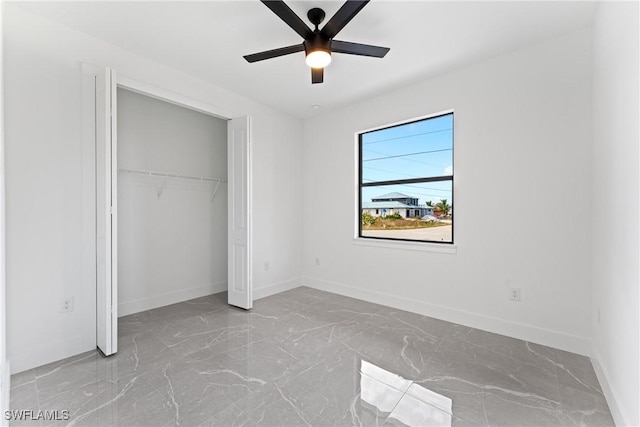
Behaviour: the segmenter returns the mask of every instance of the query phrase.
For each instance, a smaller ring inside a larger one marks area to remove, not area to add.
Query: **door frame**
[[[91,283],[85,289],[82,296],[83,301],[95,301],[97,290],[96,267],[96,202],[95,175],[96,171],[95,162],[95,95],[93,91],[94,76],[101,67],[97,67],[90,64],[82,63],[83,103],[82,115],[83,125],[83,140],[82,144],[83,180],[83,211],[82,218],[83,240],[82,277],[84,283]],[[118,73],[116,83],[117,87],[215,117],[227,121],[244,116],[250,117],[248,113],[236,114],[225,108],[206,103],[141,81]],[[95,347],[97,322],[95,304],[84,304],[83,314],[87,344]],[[252,162],[250,162],[245,178],[249,184],[248,197],[252,200]],[[252,266],[252,239],[250,233],[248,244],[249,272]],[[253,226],[252,209],[248,211],[248,225],[252,230]],[[250,276],[248,287],[252,292],[253,284]],[[253,144],[249,141],[249,148]]]

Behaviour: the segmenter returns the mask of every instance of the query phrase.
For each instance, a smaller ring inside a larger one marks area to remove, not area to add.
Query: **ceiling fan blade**
[[[330,39],[336,36],[344,27],[370,0],[359,1],[353,0],[348,0],[332,17],[321,30],[322,33]]]
[[[312,74],[312,84],[321,83],[323,83],[323,78],[324,68],[311,68]]]
[[[304,44],[297,44],[299,45],[294,45],[276,49],[261,52],[243,56],[249,63],[251,63],[264,60],[286,55],[297,52],[304,51]]]
[[[331,51],[335,53],[339,53],[357,55],[373,57],[382,58],[389,52],[390,48],[376,46],[364,44],[348,42],[336,40],[331,40]]]
[[[302,37],[305,39],[310,36],[313,32],[302,19],[295,14],[282,0],[260,0],[266,6]]]

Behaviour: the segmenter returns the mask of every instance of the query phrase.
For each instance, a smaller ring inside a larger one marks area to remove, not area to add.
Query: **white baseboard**
[[[591,361],[595,372],[607,402],[615,423],[618,426],[628,426],[632,425],[629,420],[629,418],[621,409],[618,403],[618,400],[614,391],[608,379],[609,377],[608,372],[604,366],[600,362],[600,355],[598,351],[594,346],[592,353]]]
[[[167,293],[160,295],[155,295],[151,297],[127,302],[120,302],[118,305],[118,317],[124,316],[184,301],[209,295],[227,290],[227,281],[222,281],[216,283]]]
[[[454,308],[406,298],[394,295],[355,287],[345,284],[308,277],[304,277],[303,282],[305,286],[367,301],[463,325],[544,345],[587,356],[591,355],[591,342],[589,338],[572,335],[493,317]]]
[[[256,300],[280,293],[289,290],[302,286],[303,282],[302,277],[291,279],[284,281],[271,284],[257,288],[254,288],[253,292],[253,296],[254,300]]]

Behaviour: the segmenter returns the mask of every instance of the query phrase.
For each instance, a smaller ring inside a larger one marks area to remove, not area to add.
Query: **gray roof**
[[[409,205],[399,202],[395,201],[381,201],[377,202],[366,202],[362,203],[362,209],[383,209],[387,208],[392,209],[405,208],[409,209],[432,208],[432,207],[421,206]]]
[[[379,199],[404,199],[406,198],[413,199],[416,197],[409,196],[405,194],[396,192],[392,192],[373,198],[374,200]]]

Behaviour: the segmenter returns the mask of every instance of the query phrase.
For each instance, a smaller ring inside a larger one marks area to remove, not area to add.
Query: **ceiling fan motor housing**
[[[318,31],[316,31],[309,37],[304,41],[305,54],[307,55],[312,52],[320,50],[331,54],[331,42],[328,38]]]

